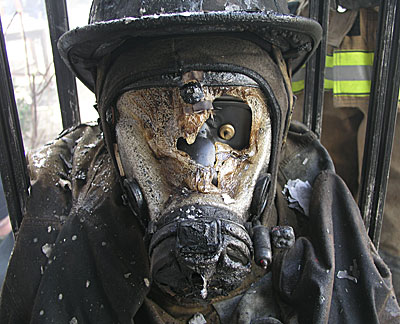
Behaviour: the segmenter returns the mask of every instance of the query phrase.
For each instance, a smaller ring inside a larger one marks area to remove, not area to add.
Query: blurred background
[[[57,91],[51,46],[45,4],[44,0],[0,0],[0,11],[3,30],[12,77],[25,148],[25,152],[36,148],[54,139],[62,130],[62,123]],[[87,24],[91,4],[91,0],[67,0],[70,29]],[[95,102],[94,95],[77,79],[81,120],[85,122],[97,120],[97,114],[93,106]]]

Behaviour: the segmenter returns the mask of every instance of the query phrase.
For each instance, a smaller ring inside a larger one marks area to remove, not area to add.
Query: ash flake
[[[327,299],[323,296],[321,296],[320,295],[319,300],[320,305],[322,305],[326,300]]]
[[[235,4],[229,4],[231,5],[227,5],[225,8],[225,11],[231,12],[236,11],[240,11],[241,8],[239,8],[241,7]]]
[[[37,168],[42,168],[44,166],[47,159],[47,157],[44,153],[40,152],[41,153],[36,153],[33,157],[33,165]]]
[[[95,148],[96,146],[96,144],[92,143],[93,144],[84,145],[84,148],[90,148],[88,149],[92,148]]]
[[[357,278],[351,275],[346,271],[348,270],[340,270],[342,271],[338,271],[337,276],[338,279],[346,279],[351,281],[355,283],[356,285],[358,281]]]
[[[74,317],[70,320],[69,324],[78,324],[78,321],[76,317]]]
[[[235,202],[236,201],[227,194],[225,193],[221,195],[223,196],[222,197],[225,203],[227,204],[231,204]]]
[[[188,324],[206,324],[207,322],[204,317],[204,315],[200,313],[196,313],[189,321]]]
[[[52,250],[52,246],[48,243],[47,243],[42,246],[42,253],[48,258],[50,257]]]

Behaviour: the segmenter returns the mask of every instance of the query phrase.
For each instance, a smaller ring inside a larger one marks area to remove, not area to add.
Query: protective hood
[[[267,223],[274,196],[278,158],[292,106],[288,71],[279,49],[271,49],[271,54],[249,40],[231,36],[174,37],[130,43],[104,60],[97,76],[98,105],[106,141],[137,216],[147,228],[150,243],[149,250],[154,281],[168,293],[184,298],[211,298],[228,293],[239,286],[249,272],[253,256],[253,245],[250,232],[246,228],[246,223],[257,220]],[[228,117],[230,109],[223,109],[227,102],[236,107],[235,113],[238,124],[221,122],[218,127],[219,135],[212,131],[212,125]],[[213,158],[200,159],[192,146],[204,142],[212,151]],[[245,141],[230,142],[232,129],[240,131]]]
[[[247,33],[253,35],[263,47],[278,46],[286,59],[291,59],[294,72],[302,66],[318,45],[322,32],[320,25],[315,21],[304,17],[290,15],[288,9],[286,0],[236,0],[232,1],[218,0],[209,1],[179,0],[157,1],[122,1],[94,0],[90,14],[89,25],[68,32],[61,37],[58,44],[61,55],[66,63],[82,82],[90,89],[94,91],[95,78],[93,74],[100,60],[114,50],[133,38],[145,38],[172,35],[196,35],[206,33],[212,34],[239,33]]]
[[[123,49],[104,59],[103,66],[98,72],[97,87],[98,108],[108,148],[113,152],[113,146],[116,142],[115,135],[115,110],[117,99],[130,89],[137,88],[184,86],[185,80],[181,77],[188,72],[197,71],[222,73],[219,79],[212,80],[209,76],[208,85],[226,86],[257,85],[268,106],[271,126],[271,151],[268,172],[271,176],[271,192],[273,192],[278,157],[285,134],[291,111],[291,97],[289,81],[286,72],[286,81],[278,64],[280,64],[285,71],[286,66],[282,59],[279,63],[271,59],[270,54],[250,41],[232,36],[228,37],[217,36],[213,37],[205,36],[199,36],[195,38],[169,38],[129,44],[127,48]],[[239,74],[251,81],[238,82],[235,78],[223,77],[223,73],[228,74]],[[207,78],[210,74],[205,73],[202,77]],[[240,54],[235,50],[241,48]]]

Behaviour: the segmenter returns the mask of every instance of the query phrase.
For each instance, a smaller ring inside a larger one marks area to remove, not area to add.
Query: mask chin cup
[[[271,180],[271,174],[267,173],[262,175],[258,178],[253,194],[253,199],[250,208],[250,212],[252,216],[253,220],[258,220],[264,211],[266,207],[268,194]]]
[[[147,226],[146,221],[147,217],[145,217],[147,214],[147,205],[139,185],[135,179],[129,180],[124,178],[123,183],[124,188],[126,201],[130,208],[141,224],[145,227]]]

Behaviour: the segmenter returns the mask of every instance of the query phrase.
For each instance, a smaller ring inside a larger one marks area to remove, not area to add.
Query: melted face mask
[[[120,156],[126,178],[137,181],[147,202],[150,221],[149,231],[151,236],[149,253],[154,280],[162,290],[182,300],[194,300],[207,299],[226,294],[238,287],[250,271],[252,256],[252,242],[244,226],[249,217],[249,209],[255,184],[260,174],[268,165],[271,149],[271,127],[269,113],[262,92],[255,86],[213,86],[201,85],[195,80],[186,83],[185,87],[149,87],[126,91],[117,102],[118,118],[116,133]]]

